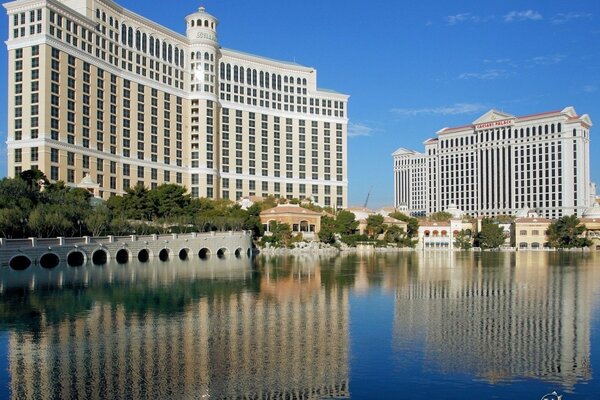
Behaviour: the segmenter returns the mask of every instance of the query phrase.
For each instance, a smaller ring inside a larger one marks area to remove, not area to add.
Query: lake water
[[[60,266],[50,271],[34,267],[22,272],[0,269],[0,398],[29,399],[89,398],[290,399],[348,398],[365,399],[399,398],[422,399],[538,399],[554,389],[566,399],[600,399],[600,255],[535,252],[507,253],[433,253],[407,252],[382,255],[271,257],[247,259],[173,261],[165,263],[72,267]]]

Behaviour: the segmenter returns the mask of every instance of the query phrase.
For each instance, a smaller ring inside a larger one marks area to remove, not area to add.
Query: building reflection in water
[[[395,324],[394,328],[395,344],[400,360],[403,352],[420,342],[423,346],[425,367],[446,373],[466,373],[493,382],[523,378],[537,378],[562,384],[566,388],[573,387],[577,382],[591,379],[592,373],[590,362],[590,330],[592,303],[597,284],[597,273],[593,267],[593,259],[577,258],[545,252],[528,252],[524,253],[450,254],[446,253],[416,254],[398,259],[398,268],[387,270],[386,285],[396,287]]]
[[[268,259],[256,267],[261,273],[253,273],[249,265],[221,265],[201,272],[198,266],[188,262],[137,266],[110,266],[74,273],[67,269],[37,276],[35,290],[31,290],[29,280],[25,289],[19,289],[14,281],[4,279],[0,301],[21,292],[21,303],[38,314],[37,322],[19,325],[19,321],[31,320],[21,315],[11,316],[9,347],[12,398],[200,398],[303,399],[327,397],[348,398],[348,333],[349,327],[348,288],[341,285],[329,285],[321,275],[319,258],[308,260],[279,259],[272,264]]]

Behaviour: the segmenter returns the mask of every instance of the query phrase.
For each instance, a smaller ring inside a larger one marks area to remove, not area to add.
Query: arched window
[[[128,39],[127,43],[129,47],[133,47],[133,45],[134,35],[132,27],[129,27],[128,30]]]
[[[561,123],[558,123],[557,130],[559,134],[562,130],[562,126]]]
[[[231,79],[231,66],[232,65],[228,64],[226,66],[226,80],[230,81]]]
[[[239,77],[240,83],[244,84],[244,68],[242,67],[240,67],[239,73]]]
[[[277,78],[277,90],[281,91],[282,82],[281,75],[278,75]]]
[[[162,45],[162,59],[165,61],[167,61],[167,50],[168,48],[166,42],[163,42]]]
[[[286,76],[284,76],[284,83],[287,84],[288,82],[288,77]]]
[[[185,66],[185,60],[184,51],[182,50],[180,50],[180,66],[183,67]]]
[[[194,27],[195,25],[195,21],[193,20],[191,20],[191,27]]]
[[[143,33],[142,38],[142,50],[145,54],[147,50],[147,37],[146,33]]]
[[[109,25],[112,26],[113,26],[113,18],[111,15],[109,18]]]
[[[135,46],[136,50],[140,50],[141,46],[141,34],[139,30],[136,30],[135,41]]]
[[[269,77],[270,77],[269,73],[265,73],[265,87],[269,89],[270,83],[269,81],[270,81]]]
[[[179,66],[179,50],[176,46],[174,52],[174,61],[176,66]]]
[[[150,55],[154,56],[154,39],[151,35],[149,41],[149,51]]]
[[[305,87],[307,85],[307,81],[305,77],[302,82],[302,83]]]
[[[301,83],[301,78],[298,77],[296,81],[297,85],[300,85]]]
[[[210,57],[208,52],[206,52],[205,51],[204,58],[207,62],[210,58]]]
[[[253,70],[252,73],[252,83],[255,87],[257,84],[257,70]]]
[[[224,80],[225,78],[225,67],[224,63],[220,63],[220,79]]]
[[[122,24],[121,29],[121,41],[124,46],[127,42],[127,26],[124,24]]]
[[[211,22],[211,29],[214,29],[214,22]]]
[[[239,70],[238,66],[236,64],[234,67],[234,82],[238,82]]]
[[[553,124],[551,124],[551,133],[554,134],[555,132],[555,125]]]
[[[276,89],[276,83],[277,79],[276,78],[276,74],[273,73],[271,76],[271,84],[273,89]]]
[[[172,63],[173,59],[173,48],[171,44],[169,44],[168,47],[168,59],[169,63]]]
[[[96,18],[97,18],[99,19],[101,15],[100,9],[96,9]]]
[[[156,39],[155,44],[155,56],[158,58],[160,58],[160,51],[161,47],[160,44],[160,40],[158,39]]]
[[[246,83],[249,85],[251,84],[252,80],[252,72],[250,68],[247,69]]]
[[[105,22],[106,22],[106,13],[104,12],[102,12],[102,21]]]
[[[548,134],[548,129],[549,131],[547,123],[545,126],[545,134]]]
[[[259,76],[259,83],[261,88],[264,87],[264,72],[262,71],[260,71]]]

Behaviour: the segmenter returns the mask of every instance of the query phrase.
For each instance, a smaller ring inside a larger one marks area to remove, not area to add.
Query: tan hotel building
[[[30,168],[42,170],[52,182],[61,180],[74,187],[88,174],[99,184],[101,197],[123,193],[126,188],[141,183],[150,189],[165,182],[185,185],[195,197],[238,199],[244,196],[312,197],[315,203],[325,206],[347,207],[347,95],[317,88],[317,71],[313,68],[221,48],[217,39],[217,19],[202,8],[186,17],[186,36],[179,34],[107,0],[20,0],[4,4],[9,17],[8,60],[9,85],[8,177]]]

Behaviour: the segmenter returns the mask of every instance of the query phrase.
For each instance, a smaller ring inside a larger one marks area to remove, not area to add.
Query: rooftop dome
[[[457,207],[456,204],[452,203],[451,203],[447,209],[445,210],[444,211],[452,215],[452,219],[460,219],[464,216],[464,212]]]

